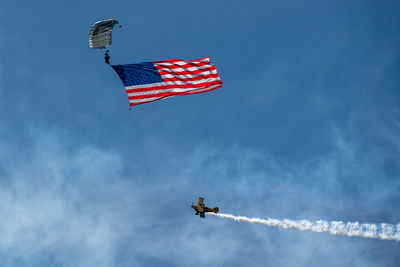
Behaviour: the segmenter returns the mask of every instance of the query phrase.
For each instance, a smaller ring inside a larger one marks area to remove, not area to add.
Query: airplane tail
[[[212,209],[214,213],[218,213],[219,212],[219,208],[217,207],[215,207]]]

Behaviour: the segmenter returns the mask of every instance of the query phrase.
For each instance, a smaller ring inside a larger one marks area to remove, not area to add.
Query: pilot
[[[110,64],[109,59],[110,61],[110,56],[108,54],[109,50],[107,50],[105,54],[105,58],[104,56],[105,60],[106,65],[107,64]]]

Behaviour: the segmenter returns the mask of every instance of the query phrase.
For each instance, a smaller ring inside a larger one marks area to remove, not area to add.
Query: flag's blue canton
[[[117,65],[111,65],[120,77],[125,87],[126,86],[137,85],[163,82],[162,78],[157,70],[151,62],[146,62],[142,63],[135,64]]]

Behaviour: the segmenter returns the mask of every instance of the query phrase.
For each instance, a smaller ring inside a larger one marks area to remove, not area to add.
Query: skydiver
[[[105,57],[105,62],[106,64],[110,64],[109,59],[110,61],[110,56],[108,54],[109,50],[106,50],[105,55],[104,59]]]

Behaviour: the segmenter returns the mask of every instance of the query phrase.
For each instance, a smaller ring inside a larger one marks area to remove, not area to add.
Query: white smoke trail
[[[379,224],[361,224],[357,222],[350,222],[344,223],[341,221],[333,221],[329,222],[321,220],[312,222],[307,220],[296,220],[296,221],[287,219],[281,220],[269,218],[268,219],[250,218],[243,216],[236,216],[229,214],[223,214],[207,213],[207,215],[215,216],[220,218],[229,219],[241,222],[247,222],[255,224],[259,224],[287,229],[298,229],[302,231],[309,231],[321,233],[328,233],[334,235],[340,235],[379,239],[384,240],[391,240],[400,241],[400,224],[395,225],[383,223]]]

